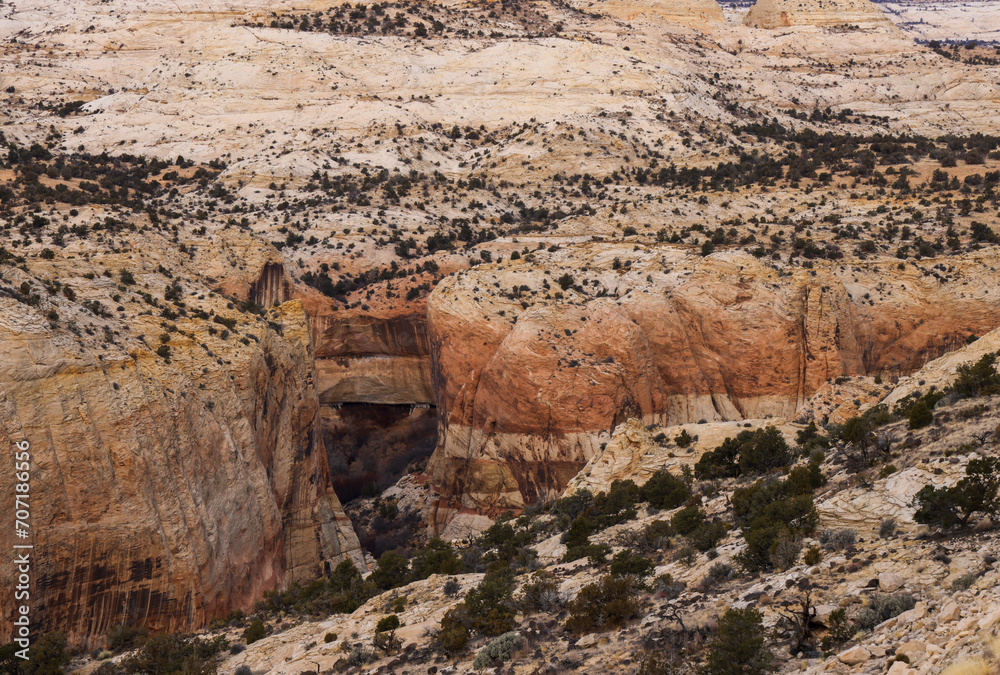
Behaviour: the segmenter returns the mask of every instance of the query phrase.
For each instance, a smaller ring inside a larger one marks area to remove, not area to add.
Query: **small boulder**
[[[961,617],[961,609],[955,602],[948,602],[942,609],[939,614],[937,619],[939,623],[948,623],[956,621]]]
[[[837,657],[839,661],[847,665],[852,666],[866,662],[871,656],[870,652],[862,646],[856,646],[838,654]]]
[[[890,675],[910,675],[917,672],[908,667],[908,665],[900,661],[897,661],[892,664],[887,672]]]
[[[995,610],[978,621],[978,630],[984,630],[990,628],[994,625],[1000,623],[1000,608]]]
[[[988,516],[981,519],[975,524],[974,529],[975,532],[983,532],[990,531],[996,528],[996,523]]]
[[[923,653],[927,651],[927,645],[923,641],[915,640],[911,640],[897,647],[896,654],[905,656],[912,661],[918,653]]]
[[[882,573],[878,575],[879,587],[882,592],[892,593],[900,589],[905,583],[905,579],[901,575],[892,573]]]

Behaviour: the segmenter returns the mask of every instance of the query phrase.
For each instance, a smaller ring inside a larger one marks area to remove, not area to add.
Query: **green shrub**
[[[590,520],[584,515],[580,515],[574,519],[565,533],[562,538],[562,542],[566,545],[568,549],[573,549],[586,546],[589,542],[589,537],[593,530],[593,526]]]
[[[590,548],[589,536],[593,533],[627,520],[634,519],[637,513],[635,505],[642,499],[640,490],[632,480],[615,480],[607,493],[602,492],[588,505],[589,492],[579,491],[573,497],[560,500],[554,504],[553,511],[566,518],[576,513],[561,540],[568,547],[562,562],[568,562],[592,555],[595,551]],[[522,544],[521,548],[526,548],[531,539],[529,535],[528,541]]]
[[[368,580],[378,589],[383,591],[388,590],[404,584],[409,577],[409,564],[406,558],[393,551],[387,551],[381,555],[374,570]]]
[[[651,575],[655,567],[653,561],[640,555],[636,555],[628,550],[622,550],[613,557],[610,567],[610,571],[611,575],[618,577],[629,575],[642,579]]]
[[[316,615],[329,615],[335,613],[350,613],[362,605],[376,590],[373,585],[364,583],[358,570],[348,559],[338,565],[327,579],[317,579],[305,584],[294,583],[282,591],[270,591],[265,593],[265,599],[256,604],[258,611],[271,612],[289,611],[293,610]]]
[[[533,534],[527,529],[525,520],[512,521],[509,512],[500,517],[492,526],[482,533],[476,542],[476,546],[486,552],[483,556],[481,562],[488,565],[496,561],[515,568],[527,567],[536,554],[530,546],[533,540]]]
[[[963,591],[968,589],[975,583],[979,576],[977,572],[969,572],[955,579],[951,585],[951,590],[954,592]]]
[[[637,513],[635,506],[641,499],[640,490],[632,480],[614,480],[607,493],[599,493],[595,499],[594,507],[597,511],[596,516],[595,530],[602,530],[613,525],[635,518]]]
[[[50,632],[45,634],[30,647],[27,661],[16,660],[20,666],[20,672],[26,675],[62,675],[64,666],[69,660],[71,656],[67,648],[67,638],[62,632]]]
[[[108,634],[106,640],[106,645],[108,649],[114,652],[126,651],[134,648],[143,642],[148,636],[148,632],[145,628],[132,626],[119,625],[111,629]]]
[[[705,513],[698,506],[692,505],[679,510],[671,519],[671,525],[675,531],[682,535],[687,535],[693,532],[705,523]]]
[[[911,595],[904,593],[898,593],[890,595],[875,595],[861,611],[858,616],[857,623],[861,629],[870,630],[881,623],[913,608],[916,602]]]
[[[690,489],[685,482],[675,477],[666,470],[659,470],[641,487],[641,498],[655,508],[662,509],[673,509],[683,504],[691,495]]]
[[[772,569],[777,558],[786,559],[787,543],[814,529],[818,519],[812,496],[809,480],[795,479],[790,475],[787,480],[761,479],[749,487],[736,490],[732,498],[733,510],[737,525],[741,527],[747,546],[735,559],[746,569],[752,572]],[[779,551],[779,544],[784,548]]]
[[[682,563],[686,566],[690,566],[693,565],[697,558],[697,552],[692,546],[685,546],[678,549],[673,556],[673,561]]]
[[[848,641],[853,637],[855,630],[852,624],[848,619],[845,608],[839,608],[831,612],[827,621],[828,627],[828,631],[821,644],[824,650],[830,650],[838,644]]]
[[[429,540],[426,546],[413,557],[410,562],[411,572],[410,579],[415,580],[425,579],[434,574],[454,575],[463,571],[463,565],[461,560],[454,551],[451,545],[439,538],[435,537]]]
[[[928,426],[933,420],[933,413],[924,401],[919,401],[913,405],[910,411],[908,419],[910,429],[917,429]]]
[[[522,636],[514,632],[507,632],[490,641],[487,645],[480,650],[473,663],[473,669],[478,670],[496,667],[512,659],[514,654],[528,643]]]
[[[180,634],[160,634],[149,638],[138,651],[123,659],[120,664],[125,672],[140,675],[174,675],[179,672],[188,675],[214,675],[216,671],[215,655],[228,647],[228,642],[223,635],[211,641]]]
[[[784,438],[778,429],[772,425],[762,429],[756,430],[750,440],[742,445],[740,452],[739,467],[741,475],[764,473],[773,469],[789,465],[791,458],[790,450]]]
[[[656,551],[669,548],[672,544],[671,538],[675,533],[674,529],[668,521],[662,520],[655,520],[646,525],[642,531],[640,538],[640,545],[643,550],[652,551]]]
[[[338,635],[335,633],[329,632],[324,635],[324,643],[328,644],[334,642],[338,640]]]
[[[266,627],[262,620],[256,619],[248,626],[244,633],[244,638],[247,645],[251,644],[267,636],[267,632]]]
[[[702,455],[695,467],[695,475],[700,479],[709,479],[733,477],[744,475],[765,473],[773,469],[789,465],[791,458],[791,452],[780,431],[774,425],[762,429],[741,431],[735,438],[728,438],[717,448]]]
[[[571,522],[590,508],[594,502],[594,497],[592,493],[585,489],[578,490],[573,494],[555,501],[552,506],[551,511],[554,515],[562,517],[566,523]]]
[[[564,602],[559,590],[559,585],[552,574],[544,571],[536,571],[522,587],[518,600],[518,606],[521,611],[526,614],[537,612],[554,612],[562,609]]]
[[[606,562],[607,556],[611,553],[611,548],[608,544],[603,543],[599,544],[591,544],[584,548],[584,552],[589,564],[592,566],[597,566]]]
[[[917,522],[947,528],[957,525],[966,526],[974,513],[993,515],[1000,509],[1000,500],[997,495],[1000,490],[1000,458],[992,457],[971,459],[966,466],[966,475],[953,486],[937,488],[930,484],[926,485],[917,492],[914,502],[917,508],[914,518]]]
[[[464,649],[469,640],[471,621],[465,603],[461,603],[447,611],[442,619],[439,630],[435,638],[437,646],[445,652],[454,653]]]
[[[796,435],[796,441],[800,447],[802,453],[807,456],[813,451],[821,448],[825,448],[829,446],[829,439],[819,433],[819,429],[814,421],[810,421],[806,428],[798,431]]]
[[[700,479],[712,479],[731,478],[739,475],[739,468],[738,459],[740,447],[739,437],[752,433],[745,431],[740,433],[737,439],[728,438],[713,450],[705,452],[699,459],[694,468],[695,476]]]
[[[685,429],[680,434],[674,437],[674,442],[678,447],[682,448],[686,448],[690,446],[693,441],[693,437]]]
[[[991,353],[983,356],[974,364],[965,364],[958,366],[957,371],[958,377],[948,390],[960,398],[970,398],[980,396],[992,395],[1000,393],[1000,374],[998,374],[995,366],[997,354]]]
[[[579,633],[606,630],[620,626],[639,613],[638,591],[639,587],[636,579],[630,576],[618,577],[608,574],[603,577],[597,582],[585,585],[569,605],[570,615],[565,625],[569,631]]]
[[[716,547],[721,540],[725,538],[727,531],[726,524],[722,522],[706,523],[700,525],[688,534],[687,538],[691,545],[699,551],[704,553]]]
[[[514,576],[509,567],[501,563],[494,563],[487,571],[480,583],[468,592],[464,603],[470,619],[469,627],[486,636],[495,636],[510,631],[514,626],[515,611],[516,605],[513,598]]]
[[[653,583],[653,591],[658,594],[670,599],[676,598],[685,590],[686,586],[684,582],[678,580],[674,580],[672,576],[667,572],[656,577]]]
[[[400,621],[396,613],[382,618],[377,622],[376,628],[376,632],[387,632],[396,630],[401,626]]]
[[[773,656],[765,644],[765,632],[762,622],[762,616],[758,609],[750,607],[743,609],[729,609],[719,618],[717,630],[708,648],[705,663],[701,669],[702,675],[761,675],[772,672],[771,667]]]

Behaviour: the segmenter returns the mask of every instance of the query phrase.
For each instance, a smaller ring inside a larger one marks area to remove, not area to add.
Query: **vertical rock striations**
[[[996,281],[987,257],[970,260],[961,283],[943,283],[916,270],[900,271],[890,262],[850,266],[831,265],[782,273],[745,254],[719,254],[701,259],[674,250],[618,251],[608,245],[539,257],[537,267],[522,262],[479,268],[446,280],[433,292],[428,307],[435,392],[439,409],[439,443],[429,466],[435,483],[461,507],[496,513],[557,495],[620,423],[631,417],[664,425],[773,416],[789,418],[828,379],[843,375],[868,374],[892,377],[914,371],[926,361],[998,325],[997,300],[988,291]],[[608,264],[613,257],[631,257],[628,268]]]
[[[360,557],[357,540],[330,485],[324,449],[317,429],[318,401],[313,380],[308,326],[300,302],[287,303],[277,310],[284,334],[261,329],[245,348],[239,344],[216,363],[192,340],[174,339],[170,363],[142,348],[111,358],[62,333],[14,318],[20,315],[13,300],[1,298],[0,337],[0,443],[29,440],[32,452],[33,609],[41,630],[59,628],[75,641],[99,636],[117,624],[141,624],[157,630],[190,630],[234,607],[247,607],[266,590],[316,575],[347,556]],[[13,474],[9,452],[0,454],[3,479]],[[13,531],[10,508],[0,513],[0,528]],[[0,585],[10,587],[10,566],[0,568]],[[10,635],[9,615],[0,622],[0,638]]]

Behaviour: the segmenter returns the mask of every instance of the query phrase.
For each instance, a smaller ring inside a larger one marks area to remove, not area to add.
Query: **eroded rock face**
[[[429,350],[422,304],[415,308],[404,306],[380,313],[340,309],[333,311],[334,304],[327,298],[306,297],[306,306],[314,332],[313,336],[316,354],[317,384],[321,401],[325,404],[352,403],[395,404],[424,404],[432,402]]]
[[[297,579],[312,578],[348,556],[362,562],[357,540],[330,485],[325,452],[317,425],[318,402],[311,372],[311,349],[305,315],[299,302],[284,304],[273,317],[284,325],[283,336],[272,330],[257,330],[256,341],[227,352],[210,371],[199,366],[210,361],[194,340],[173,339],[170,363],[143,348],[108,356],[34,322],[18,322],[17,303],[4,297],[0,323],[0,444],[29,440],[32,453],[33,608],[42,630],[59,628],[75,642],[98,636],[118,624],[145,625],[154,630],[190,630],[234,607],[247,607],[267,590]],[[10,452],[0,453],[0,471],[13,475]],[[0,514],[0,527],[12,532],[11,509]],[[2,567],[0,584],[11,586],[10,566]],[[9,635],[10,623],[0,624],[0,636]]]
[[[868,0],[758,0],[744,18],[744,25],[760,28],[775,28],[793,26],[829,26],[852,25],[867,27],[881,27],[895,30],[892,24],[879,8]]]
[[[537,251],[533,260],[477,268],[444,281],[432,294],[428,307],[435,394],[440,412],[439,444],[429,467],[436,484],[467,507],[491,513],[557,495],[621,422],[632,417],[666,426],[706,420],[778,417],[792,419],[797,409],[829,379],[843,375],[893,375],[911,372],[930,359],[997,324],[997,299],[973,291],[994,282],[988,259],[976,257],[967,263],[965,284],[945,284],[914,269],[901,270],[887,262],[862,266],[817,265],[814,270],[780,271],[745,254],[717,254],[704,259],[667,247],[640,250],[605,244],[599,247],[581,245],[553,254]]]
[[[707,32],[724,25],[725,21],[721,8],[715,0],[642,0],[635,2],[624,2],[620,0],[603,0],[599,3],[579,2],[570,3],[583,9],[599,12],[615,18],[630,21],[637,19],[660,20],[685,25]]]

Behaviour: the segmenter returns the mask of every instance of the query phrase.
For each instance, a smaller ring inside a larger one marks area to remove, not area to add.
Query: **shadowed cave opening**
[[[323,406],[323,431],[330,469],[332,485],[342,503],[346,504],[361,497],[374,497],[393,484],[409,470],[422,469],[437,443],[437,429],[436,408],[431,405],[352,403]]]

